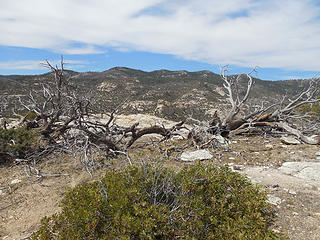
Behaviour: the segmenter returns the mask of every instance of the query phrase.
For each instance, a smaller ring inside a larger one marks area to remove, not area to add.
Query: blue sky
[[[77,71],[102,71],[117,66],[124,66],[149,71],[160,69],[196,71],[201,70],[209,70],[219,73],[219,65],[230,64],[231,73],[248,72],[253,66],[259,66],[257,77],[270,80],[314,77],[320,70],[320,0],[226,0],[222,2],[217,0],[69,0],[1,0],[0,17],[0,74],[36,74],[46,72],[40,63],[47,59],[55,64],[62,54],[70,69]]]

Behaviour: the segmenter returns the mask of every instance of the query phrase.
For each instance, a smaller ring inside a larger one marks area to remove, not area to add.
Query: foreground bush
[[[232,172],[226,167],[219,169],[211,165],[198,165],[190,167],[186,167],[178,173],[168,169],[153,166],[131,167],[124,170],[109,170],[101,181],[78,186],[67,193],[62,203],[62,212],[49,218],[44,218],[39,231],[33,234],[32,239],[255,239],[281,239],[281,237],[273,233],[269,228],[272,222],[272,213],[266,201],[266,197],[261,190],[254,186],[244,177],[237,173]]]

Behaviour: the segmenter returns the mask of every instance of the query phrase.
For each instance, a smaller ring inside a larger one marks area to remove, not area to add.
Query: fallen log
[[[318,135],[316,135],[312,137],[306,136],[300,131],[289,126],[287,123],[283,122],[277,122],[278,126],[282,128],[288,132],[294,135],[304,142],[308,144],[315,145],[316,145],[320,144],[320,139]]]
[[[240,135],[245,133],[249,133],[253,131],[258,132],[257,128],[270,127],[274,129],[280,129],[284,130],[284,133],[289,133],[295,136],[299,139],[305,143],[309,144],[314,145],[320,144],[320,137],[317,135],[312,136],[308,136],[304,135],[301,131],[290,126],[286,123],[281,121],[277,122],[257,122],[245,123],[236,129],[232,131],[231,130],[231,135]]]

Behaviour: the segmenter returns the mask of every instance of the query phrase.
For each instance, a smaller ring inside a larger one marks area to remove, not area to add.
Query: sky
[[[40,63],[48,60],[55,65],[63,54],[68,69],[81,72],[90,71],[103,71],[113,67],[120,66],[150,71],[161,69],[194,71],[207,70],[219,73],[219,66],[229,65],[231,74],[249,72],[253,67],[258,66],[256,77],[268,80],[277,80],[314,77],[320,72],[320,0],[145,0],[0,0],[0,75],[21,74],[36,74],[48,72]]]

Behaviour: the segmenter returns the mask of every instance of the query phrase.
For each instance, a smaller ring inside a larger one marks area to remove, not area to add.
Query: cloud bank
[[[245,67],[257,65],[264,68],[280,68],[302,70],[320,71],[320,9],[317,1],[307,0],[223,0],[225,1],[211,0],[102,0],[2,0],[0,11],[0,28],[1,34],[0,45],[7,46],[17,46],[51,50],[56,52],[70,54],[94,54],[101,53],[103,48],[109,48],[144,51],[165,54],[171,54],[184,59],[197,60],[213,64],[232,64]],[[74,47],[75,43],[82,46]]]
[[[31,70],[36,70],[43,69],[44,67],[45,62],[44,61],[30,60],[24,60],[22,61],[14,61],[0,62],[0,69],[14,70],[18,69]],[[83,61],[69,60],[64,60],[66,65],[76,67],[81,67],[83,66],[88,63]],[[60,60],[54,60],[49,62],[53,65],[58,65],[60,64]]]

